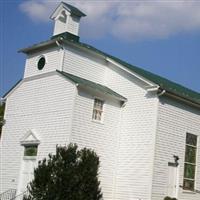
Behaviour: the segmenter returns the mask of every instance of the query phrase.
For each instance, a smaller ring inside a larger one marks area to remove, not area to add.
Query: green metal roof
[[[85,87],[90,88],[97,91],[102,93],[113,97],[122,101],[127,101],[127,99],[121,95],[117,93],[109,88],[105,86],[88,80],[71,74],[61,71],[57,70],[57,72],[61,74],[67,78],[68,79],[79,85],[81,85]]]
[[[67,7],[70,9],[71,13],[76,15],[79,16],[87,16],[77,8],[71,5],[64,2],[60,2],[62,3]]]

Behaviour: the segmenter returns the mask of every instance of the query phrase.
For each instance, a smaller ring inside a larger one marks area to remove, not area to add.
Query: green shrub
[[[4,122],[4,115],[5,107],[5,103],[1,103],[0,101],[0,136],[1,138],[2,129]]]
[[[163,199],[165,200],[178,200],[176,198],[172,198],[168,196]]]
[[[168,197],[168,196],[163,199],[165,200],[171,200],[171,197]]]
[[[38,163],[38,167],[34,171],[34,178],[28,187],[28,195],[23,198],[23,200],[84,200],[98,200],[102,199],[102,195],[100,187],[99,188],[100,183],[98,180],[99,159],[95,152],[89,149],[85,148],[79,151],[77,145],[71,144],[67,147],[57,147],[55,155],[49,155],[48,159],[44,159]]]

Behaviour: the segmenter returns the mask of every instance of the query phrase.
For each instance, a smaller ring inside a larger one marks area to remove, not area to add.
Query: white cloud
[[[124,40],[134,41],[137,40],[166,38],[181,32],[190,32],[200,30],[200,2],[197,0],[192,1],[184,0],[173,0],[163,1],[159,0],[149,1],[108,1],[99,1],[95,0],[85,1],[66,1],[76,6],[88,15],[82,19],[81,33],[86,37],[102,37],[110,34],[114,37]],[[49,17],[57,5],[60,1],[56,0],[52,1],[48,0],[29,0],[31,1],[26,1],[20,4],[20,9],[30,17],[33,21],[42,22],[44,23],[49,21]]]

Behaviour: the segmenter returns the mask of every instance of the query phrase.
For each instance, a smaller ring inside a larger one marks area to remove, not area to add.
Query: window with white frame
[[[95,98],[94,100],[94,104],[93,111],[92,119],[96,121],[102,121],[103,111],[103,109],[104,101],[103,101],[99,99]]]
[[[188,190],[194,191],[195,187],[195,180],[196,166],[197,160],[196,162],[197,154],[197,136],[189,133],[187,133],[186,136],[186,140],[185,155],[184,172],[183,189]]]
[[[36,145],[27,145],[29,146],[24,146],[24,156],[29,156],[34,157],[32,156],[37,156],[37,152],[38,146]]]

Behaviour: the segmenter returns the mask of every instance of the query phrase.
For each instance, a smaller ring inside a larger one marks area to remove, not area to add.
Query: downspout
[[[158,94],[157,92],[158,97],[163,96],[166,92],[166,90],[161,90]]]
[[[115,168],[113,180],[113,187],[112,198],[115,199],[116,199],[117,185],[117,181],[118,169],[119,157],[119,153],[121,142],[120,144],[121,139],[119,138],[121,138],[123,119],[124,114],[123,109],[126,105],[127,101],[125,101],[125,102],[121,104],[120,113],[120,117],[119,121],[120,119],[119,126],[119,131],[117,137],[116,154],[115,163],[114,162]]]

